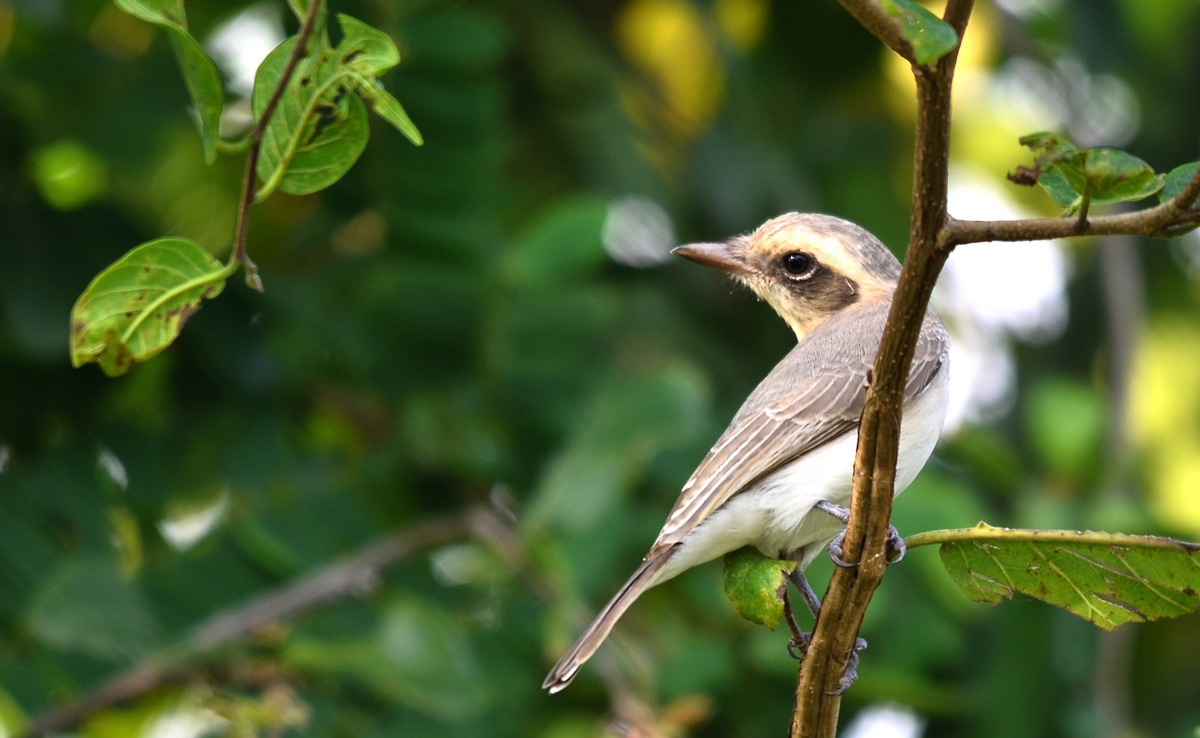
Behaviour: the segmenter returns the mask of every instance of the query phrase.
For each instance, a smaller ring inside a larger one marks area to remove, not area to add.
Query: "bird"
[[[548,673],[542,687],[553,694],[566,688],[611,632],[618,619],[648,589],[697,566],[745,546],[753,546],[769,558],[797,561],[797,584],[816,618],[820,604],[800,572],[844,529],[860,420],[870,373],[902,266],[881,241],[859,225],[832,215],[792,212],[770,219],[752,232],[723,242],[680,245],[673,252],[696,263],[728,272],[771,306],[795,333],[798,342],[755,388],[685,484],[654,543],[639,566]],[[948,405],[949,341],[942,319],[931,307],[924,314],[904,393],[895,493],[905,490],[926,462],[939,438]]]

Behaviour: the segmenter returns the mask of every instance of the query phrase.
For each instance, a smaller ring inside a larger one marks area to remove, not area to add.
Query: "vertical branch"
[[[790,737],[834,737],[841,699],[832,693],[845,669],[866,610],[886,568],[885,546],[892,505],[904,387],[920,327],[934,283],[951,249],[945,238],[952,80],[958,52],[958,47],[931,66],[913,65],[918,97],[914,158],[913,210],[908,251],[874,366],[861,424],[855,465],[851,515],[843,545],[843,557],[857,566],[835,570],[798,679],[795,707]],[[944,17],[962,39],[973,5],[973,0],[949,0]]]
[[[265,132],[285,92],[292,75],[302,58],[307,54],[309,42],[320,15],[324,0],[311,0],[297,36],[297,40],[286,62],[279,79],[268,100],[257,123],[248,137],[249,145],[235,225],[231,261],[242,265],[246,272],[246,283],[260,292],[264,291],[257,267],[247,254],[246,247],[249,213],[254,200],[257,165]]]

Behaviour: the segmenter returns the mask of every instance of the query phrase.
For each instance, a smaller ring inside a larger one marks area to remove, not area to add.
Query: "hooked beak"
[[[730,272],[736,275],[747,275],[751,271],[729,241],[724,243],[699,243],[683,245],[675,248],[672,252],[702,265]]]

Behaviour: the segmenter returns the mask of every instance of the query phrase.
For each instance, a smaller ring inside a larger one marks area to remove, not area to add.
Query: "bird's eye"
[[[781,259],[781,263],[785,271],[789,276],[796,277],[806,277],[810,275],[816,263],[812,257],[804,252],[794,251],[785,254]]]

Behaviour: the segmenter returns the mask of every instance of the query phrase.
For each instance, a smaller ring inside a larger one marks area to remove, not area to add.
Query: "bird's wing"
[[[821,373],[785,380],[773,379],[778,374],[793,375],[806,347],[802,343],[767,377],[735,417],[731,425],[706,456],[685,485],[648,557],[665,552],[683,539],[721,505],[763,477],[791,461],[855,428],[860,419],[865,399],[868,372],[873,362],[873,352],[867,352]],[[905,403],[922,393],[945,362],[947,342],[940,319],[927,320],[919,337],[905,390]],[[768,391],[782,385],[791,390],[783,393]]]

